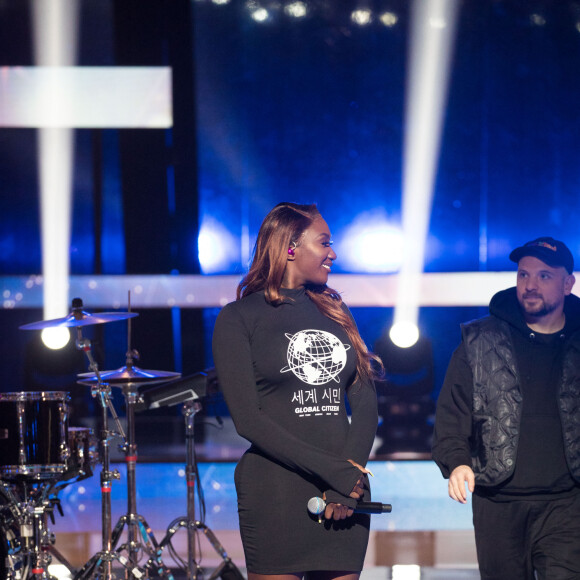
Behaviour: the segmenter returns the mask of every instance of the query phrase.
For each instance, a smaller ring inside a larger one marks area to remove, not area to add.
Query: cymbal
[[[125,312],[106,312],[93,314],[83,311],[72,313],[67,316],[62,318],[42,321],[26,324],[19,327],[21,329],[41,329],[57,327],[76,327],[111,322],[136,317],[139,313]]]
[[[181,373],[164,371],[146,370],[133,366],[124,366],[118,369],[110,371],[103,371],[99,373],[102,381],[106,383],[115,385],[138,384],[144,383],[151,384],[157,382],[164,382],[181,376]],[[82,380],[76,381],[81,384],[92,385],[98,382],[96,373],[84,373],[77,375]]]

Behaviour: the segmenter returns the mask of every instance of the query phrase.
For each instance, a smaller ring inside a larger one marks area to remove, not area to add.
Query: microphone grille
[[[324,510],[326,506],[325,502],[322,498],[318,497],[312,497],[308,502],[307,508],[309,512],[315,515],[321,514]]]

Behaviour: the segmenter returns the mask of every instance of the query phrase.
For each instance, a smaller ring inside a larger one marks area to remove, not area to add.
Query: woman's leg
[[[303,578],[306,580],[359,580],[360,576],[360,572],[328,571],[315,571],[303,574],[299,573],[279,574],[264,574],[248,573],[248,580],[303,580]]]
[[[359,580],[360,572],[331,571],[315,571],[306,573],[306,580]]]
[[[279,574],[264,574],[248,573],[248,580],[302,580],[304,575],[299,573]]]

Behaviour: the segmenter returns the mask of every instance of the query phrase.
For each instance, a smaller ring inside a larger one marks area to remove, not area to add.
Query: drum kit
[[[193,436],[194,416],[201,408],[200,401],[210,383],[205,372],[183,378],[180,373],[139,369],[133,364],[137,352],[132,350],[130,320],[138,314],[129,311],[92,314],[83,310],[82,300],[74,298],[70,316],[23,325],[19,328],[30,330],[58,327],[76,327],[76,347],[87,355],[90,372],[78,375],[78,383],[89,387],[100,408],[99,437],[91,429],[69,426],[69,394],[59,391],[0,393],[0,555],[5,557],[5,577],[9,580],[57,580],[48,569],[54,558],[68,570],[69,577],[75,580],[99,579],[114,580],[119,571],[124,578],[174,578],[172,570],[162,560],[164,548],[171,547],[172,536],[181,528],[187,531],[187,559],[184,571],[188,579],[202,578],[203,572],[196,559],[196,533],[202,532],[223,561],[210,577],[235,580],[243,578],[211,530],[195,518],[195,484],[199,485]],[[138,513],[136,502],[136,479],[137,445],[135,437],[135,411],[182,403],[185,421],[186,457],[187,515],[171,522],[163,539],[158,542],[144,517]],[[55,545],[55,536],[49,529],[48,518],[54,523],[54,509],[63,514],[58,494],[64,488],[91,477],[98,462],[100,469],[102,548],[79,569],[75,569]],[[82,326],[118,321],[129,320],[129,344],[125,366],[113,371],[100,371],[92,353],[91,341],[82,336]],[[127,467],[127,512],[112,526],[111,494],[113,481],[121,479],[120,472],[111,469],[110,446],[114,438],[120,438],[120,445]],[[126,403],[126,433],[111,400],[111,387],[120,387]],[[114,429],[110,428],[109,417],[114,422]]]

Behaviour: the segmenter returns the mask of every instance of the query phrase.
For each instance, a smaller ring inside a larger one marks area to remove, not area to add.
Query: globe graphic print
[[[291,371],[302,381],[311,385],[318,385],[325,384],[331,381],[340,382],[339,373],[344,368],[346,361],[346,353],[351,345],[345,345],[334,335],[325,331],[317,330],[302,330],[293,335],[285,334],[290,341],[287,352],[288,367],[283,368],[281,372]]]

